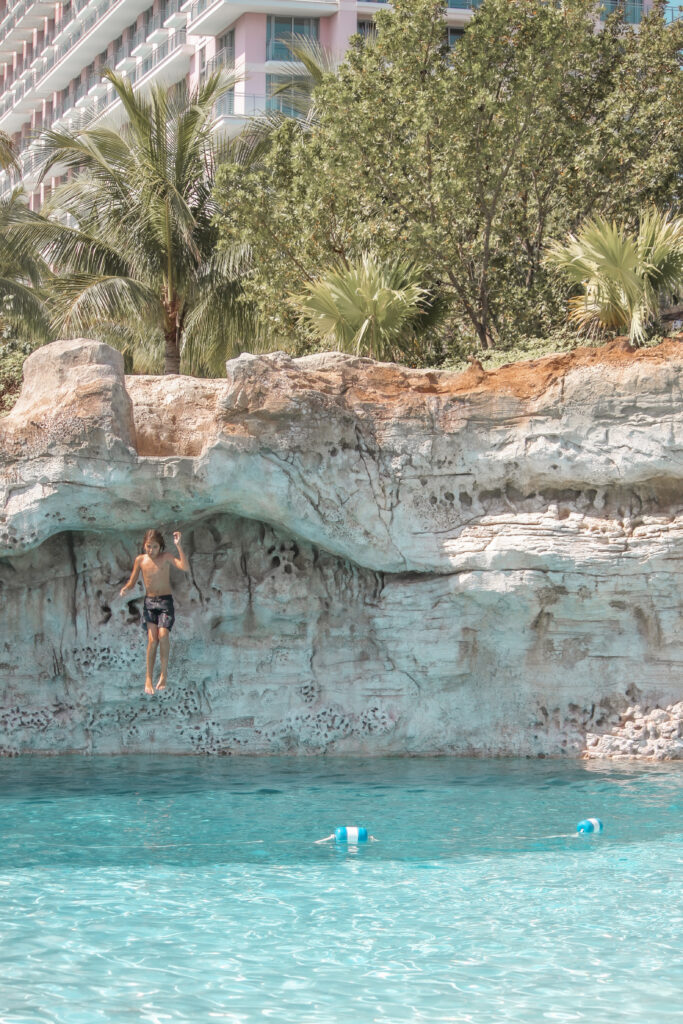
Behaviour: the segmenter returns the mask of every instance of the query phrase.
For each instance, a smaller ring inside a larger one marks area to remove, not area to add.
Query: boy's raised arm
[[[139,576],[142,556],[140,555],[136,557],[131,575],[129,581],[120,589],[120,596],[124,596],[133,587]]]
[[[178,531],[173,532],[173,539],[178,551],[179,558],[173,557],[172,559],[173,565],[178,569],[187,573],[190,569],[189,562],[181,544],[182,534]]]

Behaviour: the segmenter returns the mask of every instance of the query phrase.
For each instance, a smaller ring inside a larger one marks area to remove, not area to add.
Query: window
[[[357,23],[357,33],[361,35],[364,38],[368,38],[376,33],[376,27],[373,20],[359,20]]]
[[[293,94],[297,85],[296,81],[288,75],[266,75],[266,109],[279,111],[291,117],[301,116],[301,104],[296,104]]]
[[[226,50],[234,53],[234,29],[232,29],[217,38],[217,52]]]
[[[449,48],[453,48],[464,35],[464,29],[460,28],[448,27],[447,32],[447,40]]]
[[[267,24],[267,36],[266,59],[285,61],[294,59],[290,50],[286,43],[291,41],[294,36],[316,40],[319,38],[319,18],[296,18],[269,16]]]

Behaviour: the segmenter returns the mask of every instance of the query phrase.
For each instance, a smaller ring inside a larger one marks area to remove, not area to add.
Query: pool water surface
[[[561,1022],[680,1024],[683,1013],[683,764],[625,765],[547,761],[474,761],[455,759],[224,758],[86,758],[14,758],[0,763],[0,1024],[153,1024],[272,1021],[276,1024],[330,1024],[347,1021],[482,1024]],[[355,847],[314,843],[340,825],[365,825],[378,841]],[[598,816],[606,826],[602,835],[576,837],[577,821]]]

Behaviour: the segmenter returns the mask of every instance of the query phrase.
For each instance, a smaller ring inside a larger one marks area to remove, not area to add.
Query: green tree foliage
[[[39,216],[29,210],[25,196],[18,187],[7,199],[0,200],[0,414],[9,410],[16,400],[21,386],[23,360],[39,344],[51,339],[49,318],[44,299],[46,286],[51,276],[49,269],[35,248],[26,244],[18,244],[13,233],[18,226],[37,221]]]
[[[677,53],[683,42],[681,26],[666,27],[657,12],[636,32],[616,15],[596,33],[594,0],[566,0],[561,4],[530,0],[485,0],[453,52],[446,48],[442,6],[432,0],[395,0],[392,10],[378,12],[376,38],[356,41],[336,75],[325,75],[315,91],[316,120],[304,134],[288,123],[277,129],[266,157],[249,174],[234,166],[220,170],[217,183],[222,245],[247,247],[253,260],[246,293],[257,303],[267,328],[286,342],[298,328],[284,297],[316,281],[327,266],[351,264],[371,249],[383,260],[405,259],[425,268],[424,285],[441,290],[450,307],[451,327],[490,349],[516,334],[539,334],[562,322],[565,295],[542,261],[546,240],[575,229],[586,216],[636,208],[645,200],[677,204],[683,133],[683,93]]]
[[[547,263],[566,274],[573,284],[580,286],[582,293],[570,298],[569,317],[582,331],[627,330],[633,343],[640,344],[645,340],[647,328],[657,320],[661,305],[683,289],[683,218],[673,218],[653,210],[641,216],[638,230],[630,233],[624,225],[598,218],[584,223],[576,235],[572,234],[564,244],[551,243],[546,254]]]
[[[215,170],[223,154],[213,130],[213,104],[234,82],[218,74],[211,77],[195,92],[154,88],[148,99],[134,92],[129,82],[110,71],[104,75],[115,86],[128,120],[121,130],[92,126],[72,131],[48,131],[42,136],[47,158],[43,173],[57,165],[71,172],[72,178],[57,188],[44,208],[48,216],[16,230],[20,244],[38,245],[57,275],[51,287],[55,325],[63,334],[90,332],[139,357],[140,368],[152,367],[163,352],[164,373],[179,373],[181,366],[188,372],[222,372],[226,355],[237,349],[255,328],[248,305],[235,302],[240,292],[239,254],[225,248],[218,252],[213,191]]]
[[[5,170],[18,171],[19,167],[15,150],[10,137],[6,132],[0,130],[0,169]]]
[[[30,212],[22,189],[15,189],[8,199],[0,199],[0,337],[5,343],[18,340],[24,343],[28,341],[43,342],[51,337],[49,319],[44,302],[44,288],[51,276],[49,269],[38,250],[29,240],[19,241],[16,232],[24,227],[33,227],[41,222],[40,215]]]
[[[430,304],[430,294],[421,284],[421,273],[413,265],[399,261],[381,263],[366,253],[358,263],[329,272],[322,278],[306,285],[304,293],[293,299],[293,304],[305,325],[324,342],[330,342],[335,349],[382,360],[391,360],[410,351],[421,322],[427,320]]]

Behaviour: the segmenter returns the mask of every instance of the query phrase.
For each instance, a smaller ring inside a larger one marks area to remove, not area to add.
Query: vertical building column
[[[235,26],[235,72],[243,79],[235,85],[235,114],[250,114],[254,112],[254,105],[248,97],[256,96],[264,97],[266,93],[266,77],[263,68],[266,58],[266,14],[247,13],[238,20]],[[249,70],[252,65],[259,65],[259,70]]]
[[[339,0],[338,13],[330,17],[320,18],[320,39],[321,45],[331,52],[336,57],[341,59],[348,48],[349,38],[357,32],[357,7],[356,0]]]

